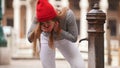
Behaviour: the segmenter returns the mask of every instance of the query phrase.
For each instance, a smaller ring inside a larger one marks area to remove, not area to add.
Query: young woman
[[[33,40],[37,40],[35,39],[40,38],[40,57],[43,67],[44,68],[55,68],[55,48],[57,48],[62,54],[69,63],[71,67],[72,68],[85,68],[85,64],[83,59],[80,54],[80,52],[76,46],[75,43],[77,40],[78,33],[75,17],[73,12],[69,9],[65,8],[61,11],[59,11],[55,10],[51,4],[46,0],[38,0],[36,8],[36,16],[31,26],[31,27],[28,32],[28,40],[31,42],[36,42]]]

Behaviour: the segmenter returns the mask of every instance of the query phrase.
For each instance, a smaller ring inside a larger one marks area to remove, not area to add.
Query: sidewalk
[[[31,59],[33,60],[11,60],[11,61],[10,65],[0,65],[0,68],[42,68],[41,61],[37,59],[35,60]],[[70,68],[70,66],[67,61],[63,60],[56,60],[56,68]],[[120,68],[120,67],[116,66],[108,66],[106,64],[104,68]],[[87,66],[88,64],[86,60],[86,62],[86,68],[88,68]]]
[[[1,65],[0,68],[42,68],[42,66],[40,60],[12,60],[10,65]],[[69,63],[64,60],[56,60],[56,68],[70,68],[69,64],[67,64]]]
[[[15,51],[15,52],[12,56],[12,61],[11,59],[10,65],[0,65],[0,68],[42,68],[41,61],[38,59],[33,58],[32,53],[32,49],[30,48],[23,48],[25,47],[21,48]],[[57,51],[56,56],[56,68],[70,68],[70,66],[67,61],[65,61],[63,57],[57,49],[56,53]],[[119,61],[118,53],[114,52],[112,52],[112,57],[113,55],[112,59],[113,63],[112,61],[112,66],[108,66],[106,63],[107,59],[107,53],[105,53],[105,67],[104,68],[120,68],[120,66],[118,67],[118,59]],[[88,55],[87,51],[88,49],[87,45],[85,46],[86,45],[82,46],[79,46],[80,51],[82,51],[81,54],[83,56],[84,60],[87,60],[88,59]],[[86,68],[88,68],[88,63],[89,62],[85,61],[86,65]]]

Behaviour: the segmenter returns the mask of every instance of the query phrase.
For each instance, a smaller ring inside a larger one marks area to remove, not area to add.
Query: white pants
[[[54,41],[54,45],[62,54],[69,63],[71,67],[72,68],[85,68],[85,64],[83,59],[80,54],[80,52],[74,43],[71,42],[67,40],[63,39],[64,40]],[[50,48],[49,49],[48,40],[46,37],[41,36],[41,44],[40,57],[43,67],[44,68],[56,68],[55,65],[55,50],[54,50]]]

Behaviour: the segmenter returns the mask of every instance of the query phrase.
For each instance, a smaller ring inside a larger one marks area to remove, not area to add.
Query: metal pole
[[[90,10],[87,14],[88,28],[88,67],[91,68],[104,68],[104,25],[106,17],[105,13],[103,11],[99,10],[99,8],[98,4],[95,4],[92,10]]]

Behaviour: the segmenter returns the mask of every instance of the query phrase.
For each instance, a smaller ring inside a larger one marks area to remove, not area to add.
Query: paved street
[[[32,49],[31,48],[27,48],[23,47],[24,48],[17,49],[11,57],[13,58],[10,63],[9,65],[0,65],[0,68],[42,68],[41,61],[38,59],[34,59],[32,55]],[[107,52],[105,49],[105,67],[103,68],[120,68],[118,60],[119,60],[118,54],[120,54],[116,51],[112,51],[112,65],[110,66],[107,65]],[[57,49],[56,57],[57,61],[56,59],[56,68],[70,68],[70,64],[69,66],[68,62],[65,61],[63,57]],[[88,49],[87,45],[85,46],[79,46],[80,51],[82,51],[81,54],[86,61],[88,59],[88,56],[87,49],[88,51],[87,47]],[[89,62],[85,61],[86,67],[87,68],[88,68],[88,63]],[[4,55],[6,53],[7,54],[9,53],[5,52],[4,51]]]
[[[0,65],[0,68],[42,68],[41,61],[37,59],[33,60],[34,59],[30,60],[32,59],[29,60],[29,59],[25,60],[11,60],[11,61],[10,65]],[[56,60],[56,68],[70,68],[70,64],[69,66],[68,62],[63,59],[61,60]],[[86,68],[87,68],[87,61],[86,63]]]
[[[10,65],[4,65],[0,66],[0,68],[42,68],[41,63],[39,60],[12,60]],[[56,60],[56,68],[70,68],[69,64],[64,60]]]
[[[11,61],[10,65],[0,65],[0,68],[42,68],[41,63],[42,62],[36,59],[35,60],[31,59],[26,59],[28,60],[11,60]],[[67,62],[64,60],[56,60],[56,68],[70,68],[70,67],[68,63],[69,62]],[[116,66],[109,66],[105,65],[105,68],[120,68],[120,67]],[[87,65],[87,61],[86,64],[86,68],[88,68]]]

